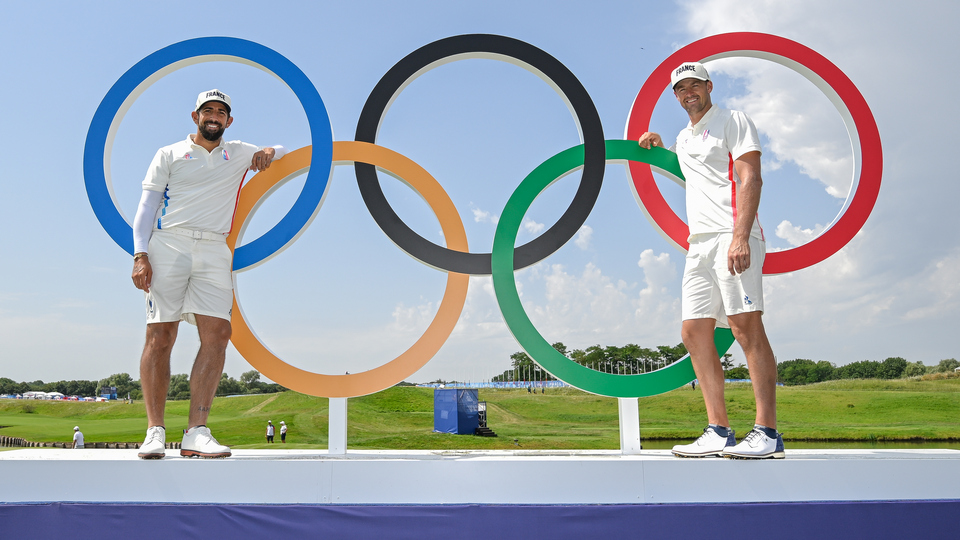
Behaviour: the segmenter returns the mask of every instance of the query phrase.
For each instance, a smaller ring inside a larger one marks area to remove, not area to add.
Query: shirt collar
[[[716,113],[719,108],[716,104],[712,104],[710,108],[695,126],[688,121],[688,128],[694,133],[701,131],[704,127]]]
[[[187,135],[186,142],[193,147],[201,148],[205,150],[203,147],[194,142],[193,137],[197,135],[195,132]],[[209,153],[212,154],[219,148],[222,153],[225,149],[224,144],[224,140],[221,136],[220,142],[217,147],[214,148],[214,150]]]

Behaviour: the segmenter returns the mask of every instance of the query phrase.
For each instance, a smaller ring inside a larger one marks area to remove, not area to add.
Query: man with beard
[[[181,319],[197,326],[200,345],[189,379],[191,400],[188,422],[181,445],[180,455],[187,457],[217,458],[231,456],[230,448],[219,444],[205,424],[221,377],[227,344],[231,336],[232,286],[232,254],[225,241],[231,227],[240,188],[247,171],[263,170],[286,153],[282,146],[260,147],[238,141],[222,141],[223,132],[233,123],[230,97],[215,89],[199,94],[192,117],[198,131],[177,143],[161,148],[153,159],[143,182],[143,193],[134,222],[134,263],[132,278],[136,287],[144,291],[147,315],[146,337],[140,365],[141,382],[148,420],[147,436],[137,455],[145,459],[159,459],[165,456],[164,408],[170,381],[170,357]]]
[[[708,423],[701,436],[691,444],[674,446],[673,453],[681,457],[719,456],[746,459],[784,458],[783,437],[776,431],[776,361],[763,325],[762,267],[765,254],[764,235],[757,216],[761,190],[761,149],[757,129],[746,114],[713,106],[711,98],[713,84],[704,66],[697,62],[685,62],[672,71],[671,84],[678,102],[688,114],[689,123],[678,135],[675,149],[686,183],[686,204],[690,233],[682,286],[682,339],[689,353],[705,401]],[[746,357],[755,395],[757,409],[754,427],[738,445],[728,419],[724,398],[724,373],[714,342],[714,331],[717,326],[730,327]],[[659,134],[647,132],[639,138],[640,147],[664,146]]]

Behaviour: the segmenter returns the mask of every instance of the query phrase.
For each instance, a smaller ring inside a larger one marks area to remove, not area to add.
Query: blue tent
[[[434,432],[460,434],[473,434],[479,426],[478,401],[478,389],[444,389],[436,388],[434,396],[434,407],[435,411],[434,426]]]

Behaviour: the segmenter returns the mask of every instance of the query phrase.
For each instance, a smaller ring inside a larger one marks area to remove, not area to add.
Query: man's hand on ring
[[[662,148],[663,144],[662,139],[659,134],[652,132],[646,132],[638,139],[638,143],[642,148],[649,149],[658,146]]]
[[[274,148],[269,147],[255,153],[251,162],[250,169],[254,171],[258,171],[268,169],[276,152]]]

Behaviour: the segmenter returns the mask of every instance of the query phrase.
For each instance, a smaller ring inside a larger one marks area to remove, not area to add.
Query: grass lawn
[[[480,389],[480,399],[487,402],[488,424],[500,437],[489,438],[433,433],[433,389],[396,387],[372,395],[348,400],[348,447],[354,449],[571,449],[619,449],[618,400],[589,394],[573,389],[548,389],[546,394],[532,394],[523,389]],[[927,440],[960,441],[960,379],[930,380],[844,380],[778,389],[779,428],[787,441],[855,441]],[[141,442],[147,423],[142,401],[131,404],[0,400],[0,435],[47,442],[72,440],[72,427],[79,424],[87,442]],[[290,428],[286,448],[327,448],[328,400],[291,392],[282,393],[216,399],[209,423],[218,439],[234,448],[268,448],[264,435],[267,420],[285,421]],[[705,424],[705,412],[700,392],[686,387],[639,401],[642,439],[687,439],[697,436]],[[739,434],[752,427],[754,403],[750,384],[728,384],[726,392],[730,421]],[[166,413],[168,440],[179,441],[178,430],[185,429],[189,403],[168,401]]]

